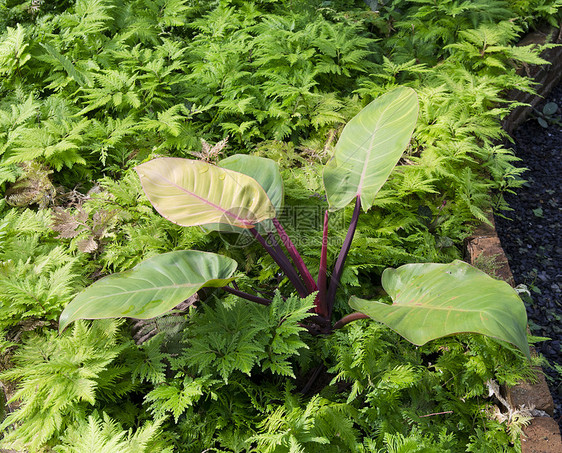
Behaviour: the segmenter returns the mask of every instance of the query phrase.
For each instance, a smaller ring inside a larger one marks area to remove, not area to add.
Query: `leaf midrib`
[[[357,191],[355,196],[361,196],[362,194],[363,185],[366,174],[367,168],[368,167],[372,152],[374,140],[375,140],[377,131],[380,129],[380,124],[386,111],[392,106],[388,105],[381,113],[376,126],[372,134],[368,149],[369,149],[360,178]]]
[[[199,286],[206,282],[211,280],[206,280],[201,283],[194,283],[174,284],[170,285],[158,286],[147,288],[131,290],[122,291],[109,294],[105,296],[96,296],[95,299],[102,299],[110,297],[114,297],[117,295],[123,295],[128,294],[139,293],[149,291],[153,291],[157,290],[175,288],[175,289]]]
[[[219,206],[204,198],[190,191],[171,180],[164,176],[159,176],[163,179],[182,191],[191,196],[214,208],[220,212],[222,212],[232,217],[245,225],[253,225],[253,223],[246,219],[240,217],[234,214],[228,210]]]

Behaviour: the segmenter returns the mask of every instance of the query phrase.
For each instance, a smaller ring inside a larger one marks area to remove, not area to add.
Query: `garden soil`
[[[549,364],[543,366],[555,404],[554,418],[562,428],[562,230],[562,203],[561,196],[562,168],[562,84],[559,84],[537,108],[540,112],[545,103],[554,102],[560,107],[547,128],[542,128],[534,114],[513,133],[515,154],[521,159],[520,165],[528,169],[523,176],[527,183],[514,194],[507,194],[506,199],[513,210],[496,213],[495,220],[498,235],[508,258],[516,285],[523,284],[529,288],[533,300],[526,301],[530,329],[533,335],[551,338],[535,345],[538,352],[548,360]],[[557,373],[554,364],[560,367]]]

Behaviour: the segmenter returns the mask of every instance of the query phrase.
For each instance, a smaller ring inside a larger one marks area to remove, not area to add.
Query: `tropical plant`
[[[206,162],[176,158],[157,158],[135,167],[144,190],[153,206],[164,217],[182,226],[206,225],[222,231],[248,231],[277,263],[299,296],[303,298],[315,293],[314,315],[305,322],[312,333],[329,333],[354,320],[369,317],[385,324],[415,344],[421,345],[433,339],[462,332],[480,333],[514,344],[529,357],[529,349],[526,338],[526,311],[516,292],[507,285],[460,261],[447,264],[409,264],[396,269],[387,269],[382,275],[382,286],[392,301],[390,305],[384,300],[368,301],[352,297],[349,304],[357,311],[332,323],[332,314],[345,263],[357,225],[361,209],[367,210],[373,206],[376,195],[401,157],[416,126],[418,103],[415,90],[399,87],[375,99],[347,124],[324,171],[324,184],[330,209],[325,212],[320,265],[315,280],[276,216],[284,191],[274,162],[251,156],[238,156],[222,161],[216,166]],[[75,320],[120,317],[148,319],[165,313],[204,287],[220,287],[232,294],[263,305],[272,304],[270,299],[240,290],[234,281],[237,264],[233,259],[218,254],[190,250],[170,252],[148,259],[130,270],[103,278],[82,292],[65,308],[60,318],[60,330]],[[354,199],[355,206],[348,231],[328,282],[327,249],[329,212],[345,208]]]

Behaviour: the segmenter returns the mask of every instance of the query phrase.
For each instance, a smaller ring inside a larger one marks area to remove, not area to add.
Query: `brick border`
[[[531,409],[534,416],[530,424],[523,429],[523,433],[521,437],[522,453],[562,453],[562,439],[557,422],[552,418],[554,407],[553,399],[541,368],[536,366],[535,382],[522,382],[515,386],[502,389],[506,400],[512,408],[523,409]],[[492,215],[489,215],[492,226],[483,224],[476,229],[472,236],[465,241],[465,251],[466,261],[473,265],[477,265],[484,260],[487,264],[489,274],[505,281],[514,287],[514,281],[507,258],[497,235]],[[532,347],[532,353],[536,353]]]
[[[562,439],[558,425],[552,417],[554,410],[554,402],[541,368],[537,366],[535,377],[537,382],[522,382],[516,386],[502,389],[505,394],[505,398],[511,407],[516,408],[534,409],[532,413],[540,416],[534,418],[528,426],[524,427],[521,439],[521,453],[562,453]],[[476,265],[484,259],[490,264],[488,271],[494,277],[504,280],[513,286],[514,280],[505,254],[496,231],[493,216],[489,215],[492,226],[484,224],[478,227],[471,237],[466,240],[465,244],[466,260],[471,264]]]

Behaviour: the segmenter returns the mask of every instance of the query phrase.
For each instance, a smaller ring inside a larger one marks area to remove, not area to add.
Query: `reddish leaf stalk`
[[[239,290],[228,286],[224,286],[223,288],[225,291],[243,298],[247,300],[261,304],[266,306],[271,304],[271,300],[266,299],[261,297],[250,294]]]
[[[451,414],[455,412],[451,410],[449,411],[439,412],[427,414],[425,415],[421,415],[417,417],[423,418],[424,417],[428,417],[438,415]]]
[[[284,267],[281,269],[286,269],[286,274],[289,279],[293,284],[297,291],[301,297],[306,297],[309,293],[302,280],[290,261],[277,241],[272,233],[268,233],[268,238],[269,244],[275,251],[280,258],[280,260],[284,263]]]
[[[270,255],[279,266],[293,285],[301,297],[306,297],[308,294],[304,285],[289,260],[282,251],[274,239],[272,241],[272,245],[269,245],[265,239],[257,232],[256,228],[252,228],[248,230],[258,241]]]
[[[361,319],[365,319],[369,318],[368,316],[360,312],[355,312],[345,316],[335,323],[333,327],[334,330],[341,328],[347,324],[354,321]]]
[[[330,317],[335,302],[336,292],[339,286],[341,277],[345,263],[356,229],[360,212],[361,205],[360,196],[356,195],[356,202],[354,210],[347,234],[335,264],[328,290],[327,299],[328,314]]]
[[[323,230],[322,245],[317,286],[319,291],[315,301],[316,309],[317,314],[326,318],[329,316],[326,298],[327,286],[327,255],[328,233],[328,222],[329,216],[328,211],[325,211]]]
[[[277,218],[273,218],[272,221],[279,235],[283,244],[287,250],[304,281],[309,293],[311,293],[318,290],[315,282],[298,251],[291,240],[288,234],[287,234]]]

